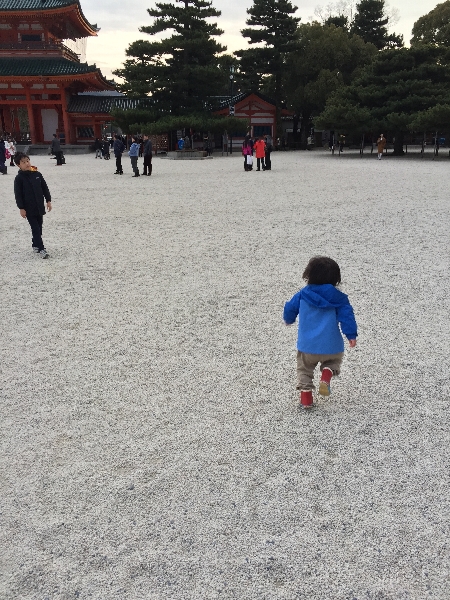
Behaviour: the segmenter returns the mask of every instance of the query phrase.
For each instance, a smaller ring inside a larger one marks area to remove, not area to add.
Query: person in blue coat
[[[317,256],[310,259],[302,277],[308,284],[293,296],[285,305],[283,318],[287,325],[294,324],[298,315],[297,364],[298,388],[301,392],[300,401],[303,407],[313,406],[314,374],[315,367],[320,364],[321,377],[319,387],[319,394],[326,396],[330,395],[330,383],[333,375],[339,375],[344,353],[344,342],[342,334],[349,340],[350,347],[356,347],[357,327],[353,309],[346,295],[335,287],[341,283],[340,268],[336,261],[328,257]]]
[[[139,144],[137,137],[132,138],[133,141],[130,147],[129,154],[131,161],[131,165],[134,172],[133,177],[140,177],[139,169],[137,165],[138,161],[140,146],[140,142]]]

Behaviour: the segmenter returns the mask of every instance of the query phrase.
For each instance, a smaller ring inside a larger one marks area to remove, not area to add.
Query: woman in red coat
[[[255,144],[254,147],[256,155],[257,163],[257,171],[261,171],[260,166],[262,165],[263,172],[265,169],[265,143],[262,137],[260,137]]]

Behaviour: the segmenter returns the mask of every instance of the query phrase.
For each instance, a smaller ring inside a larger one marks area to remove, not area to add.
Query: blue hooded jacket
[[[133,142],[130,147],[129,154],[130,157],[138,157],[139,155],[139,150],[140,146],[138,143],[134,142]]]
[[[344,343],[341,331],[349,340],[357,338],[357,327],[352,306],[350,304],[347,296],[331,284],[322,285],[308,285],[293,296],[291,300],[286,303],[284,309],[284,319],[287,324],[294,324],[298,314],[299,318],[297,348],[301,352],[315,354],[336,354],[344,351]]]

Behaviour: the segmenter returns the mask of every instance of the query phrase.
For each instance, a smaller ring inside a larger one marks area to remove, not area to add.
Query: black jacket
[[[14,182],[14,190],[17,207],[26,210],[28,216],[45,215],[44,197],[47,202],[51,202],[51,197],[49,189],[41,173],[37,171],[25,171],[19,170]]]
[[[125,150],[125,146],[121,140],[115,138],[113,146],[114,153],[116,157],[122,156],[123,151]]]
[[[51,145],[51,152],[54,154],[61,151],[60,140],[56,138],[53,138]]]
[[[144,144],[143,155],[146,156],[152,156],[152,142],[149,138],[148,140],[146,140]]]

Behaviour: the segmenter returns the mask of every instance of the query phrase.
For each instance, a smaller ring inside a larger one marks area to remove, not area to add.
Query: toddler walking
[[[314,385],[313,380],[315,367],[320,364],[321,377],[319,387],[319,394],[326,396],[330,395],[330,383],[333,375],[339,375],[344,353],[344,342],[342,334],[346,336],[351,347],[356,347],[357,327],[353,310],[346,295],[335,287],[341,283],[340,266],[330,257],[316,256],[310,260],[302,276],[308,284],[297,293],[284,306],[284,320],[287,325],[293,324],[299,316],[297,347],[297,373],[298,383],[297,387],[300,391],[300,403],[304,408],[312,407]]]

